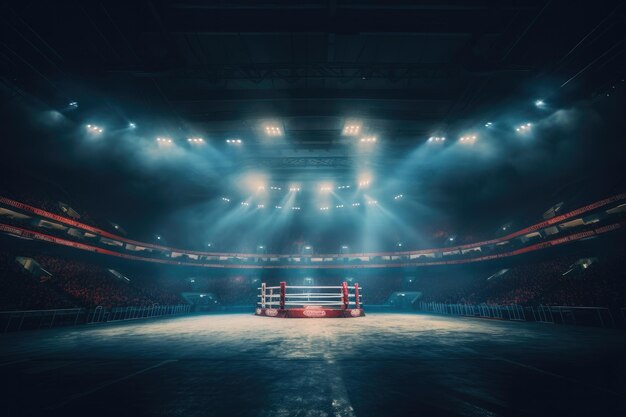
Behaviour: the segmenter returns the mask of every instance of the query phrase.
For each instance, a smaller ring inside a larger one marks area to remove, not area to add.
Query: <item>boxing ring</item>
[[[359,285],[348,286],[347,282],[343,282],[341,286],[289,286],[284,282],[280,282],[280,286],[267,286],[263,282],[259,288],[260,292],[255,315],[261,316],[287,318],[337,318],[360,317],[365,315],[362,307],[360,289]]]

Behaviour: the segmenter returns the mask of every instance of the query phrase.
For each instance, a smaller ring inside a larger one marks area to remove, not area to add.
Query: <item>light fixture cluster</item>
[[[476,141],[477,137],[476,135],[470,135],[468,136],[463,136],[459,138],[459,142],[466,143],[473,143]]]
[[[257,208],[261,209],[265,208],[265,205],[263,204],[259,204],[258,203]]]
[[[298,206],[291,207],[291,210],[295,210],[298,211],[300,210],[300,207],[299,206]]]
[[[320,210],[323,211],[328,211],[329,209],[329,207],[327,206],[323,206],[325,207],[320,207]]]
[[[346,185],[342,186],[338,186],[337,189],[347,189],[351,188],[350,185]]]
[[[379,203],[375,200],[368,200],[367,203],[369,205],[376,205]]]
[[[203,138],[195,137],[191,137],[187,139],[188,142],[193,143],[203,143],[204,141],[204,139]]]
[[[342,208],[344,208],[344,205],[342,204],[337,205],[335,206],[337,209]]]
[[[357,202],[358,203],[352,203],[352,207],[357,207],[361,205],[361,204]]]
[[[430,138],[429,136],[428,142],[445,142],[446,138],[445,137],[431,136]]]
[[[329,192],[333,190],[333,187],[329,186],[322,186],[318,189],[322,192]]]
[[[375,136],[365,136],[367,137],[362,137],[360,140],[360,142],[365,143],[372,143],[377,141],[377,137]]]
[[[279,190],[279,191],[283,189],[281,187],[271,186],[270,189],[273,190]]]
[[[354,136],[359,134],[361,129],[361,125],[359,124],[353,123],[349,123],[344,126],[343,133],[343,135],[350,136]]]
[[[370,185],[370,180],[361,180],[363,181],[359,181],[359,187],[366,187]]]
[[[289,190],[291,192],[299,192],[300,190],[300,188],[298,187],[290,187]]]
[[[248,206],[251,205],[247,202],[241,202],[240,204],[243,206]]]
[[[516,131],[519,132],[526,132],[530,130],[532,126],[531,123],[525,123],[527,124],[523,124],[517,127],[516,126]]]
[[[239,145],[243,143],[241,139],[226,139],[226,143],[235,145]]]
[[[398,200],[404,197],[403,194],[399,194],[399,195],[394,196],[394,200]]]
[[[269,136],[274,136],[272,137],[281,136],[282,134],[282,129],[279,127],[275,125],[268,125],[266,126],[265,127],[265,133]]]
[[[99,134],[103,132],[103,128],[96,125],[88,124],[87,123],[86,127],[89,132],[93,134]]]
[[[230,202],[231,201],[230,199],[226,197],[222,197],[222,199],[221,197],[222,201],[226,202]]]
[[[157,136],[156,141],[160,143],[171,144],[173,142],[171,138],[162,137],[158,137]]]

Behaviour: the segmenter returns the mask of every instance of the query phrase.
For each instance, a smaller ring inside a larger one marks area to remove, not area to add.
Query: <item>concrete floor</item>
[[[345,417],[356,416],[622,416],[626,415],[626,331],[403,314],[371,314],[361,319],[279,319],[242,315],[206,315],[15,333],[0,336],[0,370],[2,377],[0,416],[105,416],[275,416],[288,417],[311,416]]]

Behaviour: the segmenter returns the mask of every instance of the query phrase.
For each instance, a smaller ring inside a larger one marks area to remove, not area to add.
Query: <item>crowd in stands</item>
[[[49,256],[38,256],[34,258],[43,270],[48,272],[43,279],[22,267],[16,260],[15,254],[7,253],[0,253],[0,311],[81,307],[91,308],[99,306],[106,307],[161,305],[181,304],[185,301],[178,294],[159,287],[146,280],[126,280],[116,276],[104,267],[78,261],[62,259]]]
[[[48,280],[44,282],[24,269],[15,259],[15,256],[11,254],[0,252],[0,311],[15,310],[23,310],[57,308],[68,308],[75,307],[75,303],[60,294]]]
[[[626,276],[621,259],[613,255],[583,264],[578,257],[565,257],[514,266],[499,275],[477,277],[461,283],[445,280],[422,282],[421,289],[423,293],[422,301],[431,301],[453,303],[479,304],[484,303],[494,305],[499,304],[586,306],[609,307],[626,307]]]

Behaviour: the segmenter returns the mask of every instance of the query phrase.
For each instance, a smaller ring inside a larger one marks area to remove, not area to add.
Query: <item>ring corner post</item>
[[[343,305],[342,307],[344,310],[348,308],[349,304],[349,294],[348,285],[346,281],[342,282],[342,293]]]
[[[359,289],[359,284],[357,283],[354,284],[355,302],[356,308],[358,309],[360,308]]]
[[[262,283],[261,284],[261,306],[264,310],[266,307],[266,283],[264,282]]]
[[[283,310],[285,309],[286,289],[286,282],[282,281],[281,283],[280,281],[280,309]]]

